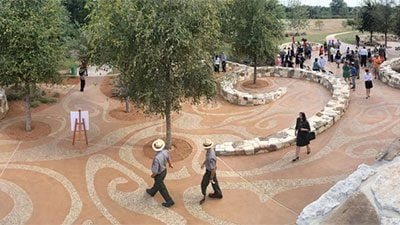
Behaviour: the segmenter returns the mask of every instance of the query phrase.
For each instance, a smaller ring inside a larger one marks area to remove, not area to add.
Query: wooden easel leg
[[[88,147],[88,141],[86,129],[85,122],[83,118],[82,120],[83,130],[84,132],[86,144]]]
[[[76,144],[75,143],[76,132],[78,123],[77,119],[75,119],[75,122],[73,136],[73,140],[72,145]]]

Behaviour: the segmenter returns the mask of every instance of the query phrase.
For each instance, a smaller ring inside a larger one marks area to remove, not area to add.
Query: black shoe
[[[297,157],[293,159],[292,162],[295,162],[299,160],[299,157]]]
[[[201,201],[199,203],[201,206],[205,201],[205,197],[203,197]]]
[[[168,208],[174,205],[174,202],[172,201],[168,202],[161,203],[163,204],[161,205]]]
[[[151,193],[151,189],[146,189],[146,193],[150,195],[152,197],[154,197],[154,194]]]
[[[207,196],[211,198],[221,199],[224,197],[222,196],[224,195],[215,193],[211,193]]]

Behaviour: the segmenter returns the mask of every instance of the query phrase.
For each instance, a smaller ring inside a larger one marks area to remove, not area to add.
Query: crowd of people
[[[306,40],[308,39],[302,39],[302,43],[298,41],[296,44],[294,43],[289,47],[284,47],[280,52],[275,61],[275,65],[286,67],[299,67],[304,70],[304,63],[307,59],[311,59],[312,49],[312,45]]]
[[[367,90],[366,98],[370,98],[370,90],[373,86],[372,81],[369,77],[379,79],[379,70],[380,66],[386,59],[386,48],[382,45],[367,49],[366,46],[360,47],[360,38],[356,35],[356,41],[357,45],[352,49],[348,46],[343,53],[341,49],[342,43],[338,40],[329,40],[318,47],[319,56],[315,58],[311,69],[314,71],[326,72],[326,67],[328,62],[336,64],[336,67],[342,69],[342,75],[345,81],[350,85],[352,90],[355,90],[356,86],[356,79],[360,79],[360,73],[363,68],[364,70],[364,76],[365,86]],[[292,43],[291,47],[285,47],[281,49],[280,54],[276,57],[275,65],[286,67],[297,67],[304,68],[304,62],[311,57],[312,48],[311,44],[304,40],[303,43],[297,42],[297,44]]]

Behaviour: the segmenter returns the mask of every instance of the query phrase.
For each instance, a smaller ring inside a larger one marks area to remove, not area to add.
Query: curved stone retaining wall
[[[272,102],[278,99],[288,92],[286,87],[281,87],[275,90],[269,92],[263,93],[248,93],[240,91],[235,89],[236,84],[241,81],[250,79],[254,75],[247,72],[248,68],[246,67],[237,67],[237,69],[229,73],[224,77],[220,83],[220,90],[221,94],[224,98],[226,100],[231,103],[241,105],[246,105],[248,106],[266,104]]]
[[[4,118],[7,113],[9,109],[7,100],[5,92],[5,90],[0,88],[0,120]]]
[[[400,73],[397,72],[392,69],[392,65],[395,64],[400,64],[400,58],[396,58],[389,60],[382,63],[380,67],[380,80],[390,86],[395,88],[399,88],[400,90]]]
[[[321,133],[330,127],[342,117],[349,103],[350,89],[348,84],[341,78],[337,78],[327,73],[317,72],[299,69],[279,67],[260,67],[258,70],[258,77],[280,77],[301,79],[318,83],[324,86],[332,93],[332,97],[321,111],[317,113],[308,119],[312,130],[317,134]],[[216,145],[216,151],[217,155],[249,155],[264,152],[269,152],[288,147],[294,144],[296,138],[294,132],[294,126],[293,126],[265,137],[259,137],[247,140],[231,142],[227,142]],[[245,65],[234,63],[229,63],[229,67],[234,71],[242,71],[239,73],[246,73],[242,76],[247,76],[252,73],[252,68]]]

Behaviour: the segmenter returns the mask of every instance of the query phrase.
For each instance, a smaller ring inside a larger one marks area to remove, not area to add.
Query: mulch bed
[[[26,122],[22,121],[9,125],[5,130],[6,135],[12,139],[22,141],[31,141],[39,139],[48,136],[51,132],[51,128],[49,124],[42,122],[36,121],[32,121],[32,131],[28,132],[25,131],[25,123]]]
[[[125,111],[125,106],[121,106],[121,107],[116,108],[109,111],[109,115],[113,118],[119,120],[128,121],[141,120],[146,118],[150,118],[151,117],[147,115],[142,112],[137,110],[131,106],[131,112],[127,113]]]
[[[182,139],[176,138],[172,138],[172,146],[170,151],[169,152],[172,162],[181,161],[188,157],[192,152],[193,148],[190,144],[190,143]],[[151,140],[151,141],[145,144],[143,148],[144,154],[147,157],[153,159],[155,152],[152,148],[152,142],[155,140]]]

